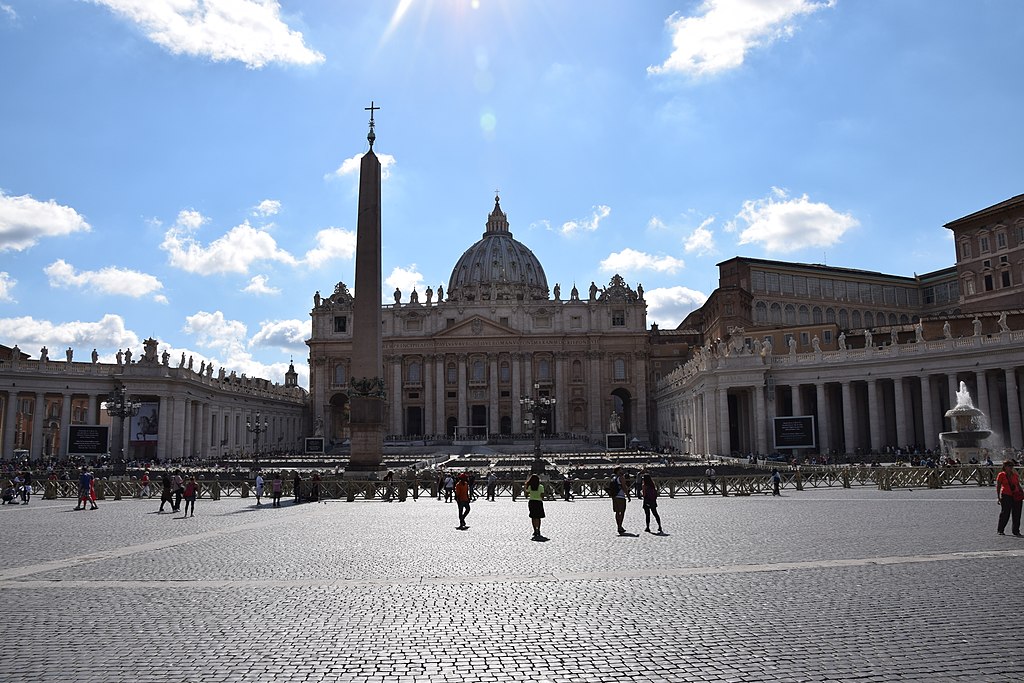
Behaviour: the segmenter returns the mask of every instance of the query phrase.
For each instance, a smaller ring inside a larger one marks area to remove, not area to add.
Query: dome
[[[448,299],[483,300],[547,299],[549,295],[546,277],[540,262],[529,248],[512,237],[506,215],[501,209],[498,196],[494,208],[489,215],[486,228],[482,238],[465,251],[456,264],[449,280]]]

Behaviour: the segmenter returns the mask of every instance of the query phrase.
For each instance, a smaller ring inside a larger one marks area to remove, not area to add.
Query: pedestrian
[[[32,477],[30,471],[25,471],[22,477],[22,504],[25,505],[29,504],[33,489],[32,486]]]
[[[780,472],[777,468],[773,468],[771,478],[773,489],[772,496],[780,496],[781,476]]]
[[[659,534],[663,533],[661,520],[657,508],[657,499],[659,494],[657,486],[653,479],[650,475],[645,473],[642,479],[642,492],[643,508],[645,515],[646,527],[645,531],[650,532],[650,522],[652,513],[657,523]]]
[[[543,540],[544,538],[541,533],[541,526],[542,520],[545,516],[543,501],[545,486],[540,483],[540,479],[538,473],[532,473],[525,484],[528,501],[528,509],[533,529],[533,540]]]
[[[151,497],[150,486],[150,475],[148,469],[143,472],[141,479],[140,480],[140,489],[139,498],[147,497],[145,498]]]
[[[393,482],[394,478],[394,474],[392,470],[388,470],[383,479],[384,484],[383,499],[386,502],[393,502],[395,495],[395,490]]]
[[[194,516],[195,506],[195,502],[199,492],[199,484],[193,474],[183,488],[183,496],[185,503],[183,518],[189,516]],[[191,515],[189,511],[191,507]]]
[[[83,466],[80,472],[78,490],[78,503],[75,510],[86,509],[89,497],[89,493],[91,482],[91,473],[89,473],[88,468]]]
[[[643,478],[646,472],[646,468],[641,468],[637,473],[633,482],[634,486],[633,490],[634,492],[634,497],[638,498],[642,498],[642,494]]]
[[[563,497],[566,502],[570,502],[573,498],[572,491],[572,477],[570,473],[566,472],[563,479]]]
[[[444,486],[446,475],[443,470],[438,474],[437,481],[437,497],[438,501],[442,500],[444,493]]]
[[[495,502],[496,487],[498,479],[496,474],[493,470],[488,474],[487,481],[487,486],[486,490],[487,492],[486,499],[491,502]]]
[[[716,473],[713,467],[709,466],[705,471],[705,475],[708,481],[710,489],[710,493],[714,495],[717,491],[716,484]]]
[[[997,501],[1001,508],[997,531],[998,535],[1005,535],[1005,527],[1012,516],[1012,535],[1021,537],[1021,524],[1022,504],[1024,504],[1024,491],[1021,486],[1019,475],[1014,469],[1015,462],[1011,460],[1005,460],[996,478],[996,485]]]
[[[319,471],[314,471],[311,478],[309,501],[314,502],[318,502],[320,498],[320,482],[321,480]]]
[[[166,504],[170,505],[172,513],[174,510],[174,505],[172,495],[172,481],[169,473],[165,469],[161,474],[161,496],[160,507],[157,513],[162,513],[164,510],[164,505]]]
[[[91,505],[91,510],[95,510],[99,508],[96,503],[97,498],[96,491],[96,478],[94,473],[90,472],[89,491],[89,498]]]
[[[450,473],[445,475],[444,484],[444,502],[448,503],[452,502],[453,491],[455,482],[451,474]]]
[[[172,511],[175,512],[179,511],[182,497],[184,492],[184,481],[182,476],[180,470],[175,470],[173,475],[171,478],[172,488],[174,495],[174,499],[172,507]]]
[[[618,532],[621,536],[626,533],[623,523],[626,510],[627,502],[630,498],[629,494],[629,490],[621,467],[616,467],[607,490],[612,499],[612,505]]]
[[[261,499],[263,494],[265,483],[263,478],[261,472],[257,472],[255,480],[255,494],[257,506],[261,506]]]
[[[283,481],[281,472],[279,470],[275,475],[271,485],[272,489],[272,507],[280,507],[280,501],[283,489]]]
[[[294,504],[299,504],[301,499],[301,487],[303,479],[300,472],[296,469],[294,472],[293,481]]]
[[[458,507],[459,525],[458,529],[463,530],[468,528],[465,522],[470,510],[471,492],[469,484],[469,476],[465,473],[461,473],[458,478],[458,483],[455,484],[453,489],[454,497]]]

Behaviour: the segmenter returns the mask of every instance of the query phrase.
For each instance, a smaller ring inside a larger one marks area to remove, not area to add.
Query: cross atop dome
[[[493,211],[489,215],[484,236],[495,234],[502,234],[511,235],[507,216],[502,210],[500,206],[500,197],[496,189],[495,204]]]

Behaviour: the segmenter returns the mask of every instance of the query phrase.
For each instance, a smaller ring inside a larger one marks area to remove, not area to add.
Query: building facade
[[[525,435],[522,396],[555,398],[555,407],[542,432],[576,436],[601,443],[615,412],[622,432],[641,441],[648,441],[648,341],[643,287],[632,288],[617,274],[604,288],[593,283],[582,295],[574,285],[565,299],[558,284],[550,289],[543,268],[531,250],[513,237],[497,197],[483,236],[462,255],[453,268],[447,290],[427,288],[423,296],[414,290],[405,301],[396,289],[394,303],[382,306],[384,369],[387,396],[388,430],[392,437],[460,436],[493,440]],[[352,365],[352,313],[354,298],[344,283],[338,283],[330,297],[314,296],[310,350],[311,413],[324,425],[325,437],[337,444],[348,437],[349,379],[368,374]]]
[[[141,405],[138,415],[126,421],[125,430],[111,430],[110,439],[123,432],[123,452],[126,460],[153,461],[220,458],[262,451],[300,451],[302,437],[307,435],[305,412],[307,397],[292,366],[283,385],[220,370],[215,376],[212,365],[193,368],[193,361],[183,356],[175,367],[166,352],[158,358],[157,340],[148,339],[142,357],[134,360],[130,351],[118,355],[119,363],[98,363],[94,350],[92,360],[76,361],[70,347],[61,359],[50,359],[44,346],[38,359],[31,359],[15,347],[0,356],[0,437],[4,459],[18,451],[33,460],[68,457],[76,454],[69,437],[73,425],[111,425],[104,407],[107,396],[119,385]],[[247,429],[247,423],[255,423],[257,413],[267,429],[257,435]]]

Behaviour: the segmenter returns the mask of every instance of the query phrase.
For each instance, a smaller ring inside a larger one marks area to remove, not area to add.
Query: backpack
[[[617,478],[613,477],[605,484],[604,489],[609,497],[614,497],[618,494],[619,490],[619,484]]]

